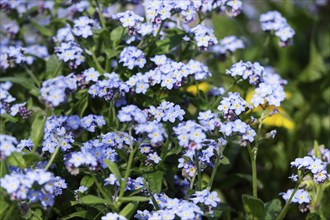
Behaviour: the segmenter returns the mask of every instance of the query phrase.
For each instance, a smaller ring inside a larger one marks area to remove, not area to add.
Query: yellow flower
[[[204,93],[210,90],[211,87],[210,87],[209,83],[205,82],[200,82],[202,83],[198,83],[198,88],[199,90],[204,92]],[[186,91],[192,93],[194,95],[198,94],[197,93],[197,86],[195,85],[190,85],[187,89]]]
[[[290,130],[294,129],[295,125],[294,121],[291,118],[285,110],[281,107],[277,107],[278,113],[271,116],[266,117],[263,121],[263,124],[270,126],[282,127],[287,129]],[[247,95],[246,97],[246,101],[251,104],[250,102],[252,98],[255,93],[254,91],[250,90]],[[254,112],[261,112],[262,110],[263,109],[259,106],[253,109]],[[269,112],[270,112],[276,108],[273,106],[268,106],[266,110]],[[291,97],[291,94],[287,93],[286,94],[287,97]]]

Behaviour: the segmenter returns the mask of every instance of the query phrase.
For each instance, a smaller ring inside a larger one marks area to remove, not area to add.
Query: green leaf
[[[61,73],[61,70],[58,68],[62,68],[61,63],[58,59],[56,55],[51,55],[53,56],[50,56],[46,63],[46,74],[47,78],[51,78],[55,77]]]
[[[150,201],[150,198],[149,197],[139,196],[131,196],[127,197],[124,197],[120,198],[120,201],[127,202],[133,201],[138,202],[143,202]]]
[[[10,206],[10,202],[9,204],[5,199],[4,196],[0,196],[0,219],[4,219],[2,218],[4,215],[4,214],[9,207]]]
[[[281,203],[282,202],[278,199],[274,199],[270,201],[265,204],[266,214],[265,219],[275,219],[279,214],[282,208]]]
[[[223,157],[220,162],[222,163],[220,164],[226,165],[230,164],[230,162],[228,158],[224,156]]]
[[[85,204],[107,204],[108,202],[108,201],[102,198],[92,195],[89,195],[85,196],[80,199],[80,203]]]
[[[151,191],[156,193],[160,193],[162,188],[162,182],[164,174],[164,172],[162,171],[157,171],[155,172],[146,174],[146,178],[149,184],[150,188]]]
[[[9,82],[15,83],[20,85],[29,91],[29,93],[37,97],[40,97],[40,94],[38,89],[31,80],[22,76],[16,76],[12,77],[2,77],[0,78],[0,82],[11,81]]]
[[[53,34],[51,30],[49,30],[51,29],[40,25],[37,23],[32,21],[33,26],[43,35],[47,37],[49,37],[53,36]]]
[[[78,211],[69,215],[65,217],[61,218],[61,220],[65,220],[75,218],[77,217],[83,219],[92,219],[93,217],[93,213],[90,213],[90,211],[84,210],[80,211]]]
[[[119,53],[120,55],[120,51],[112,49],[105,49],[105,53],[106,53],[108,59],[110,59],[117,56]]]
[[[105,161],[104,159],[104,161],[108,167],[110,171],[114,174],[119,182],[120,184],[121,182],[121,175],[118,167],[117,164],[112,161],[106,159]]]
[[[314,145],[313,149],[314,151],[313,152],[315,156],[315,157],[320,158],[321,158],[321,152],[320,151],[318,142],[315,140],[314,141]]]
[[[234,175],[242,179],[244,179],[252,183],[253,179],[252,181],[252,176],[250,175],[239,173],[238,173]],[[260,189],[264,188],[263,187],[263,183],[259,180],[257,180],[257,187]]]
[[[306,220],[322,220],[321,216],[317,213],[315,212],[311,213],[310,213],[306,216]]]
[[[322,197],[320,203],[320,210],[321,216],[325,219],[330,219],[330,211],[329,207],[330,201],[330,184],[327,184],[325,188],[324,189]]]
[[[121,26],[119,26],[116,28],[112,31],[111,30],[110,36],[110,40],[112,41],[112,45],[114,49],[120,42],[125,31],[123,27]]]
[[[80,185],[84,186],[88,188],[90,188],[94,183],[94,178],[90,176],[85,176],[81,179],[80,184]]]
[[[46,117],[40,112],[36,115],[31,127],[31,132],[30,137],[34,145],[34,150],[41,145],[43,139],[44,133],[44,126],[46,121]]]
[[[22,154],[17,152],[13,152],[10,156],[6,158],[7,161],[9,165],[16,166],[16,167],[20,167],[22,169],[26,168],[26,164]]]
[[[124,216],[128,219],[131,219],[132,216],[136,210],[138,206],[138,202],[133,202],[128,204],[127,204],[119,214],[122,216]]]
[[[84,112],[88,106],[88,96],[87,92],[85,93],[84,94],[81,99],[80,98],[76,105],[77,112],[80,117],[82,117],[84,113]]]
[[[29,165],[33,162],[37,162],[41,159],[40,155],[34,152],[25,152],[22,156],[25,161],[26,164]]]
[[[252,215],[252,217],[263,220],[265,217],[266,212],[264,207],[264,203],[259,199],[249,195],[245,194],[243,194],[242,197],[244,211],[249,215]]]
[[[313,40],[310,43],[310,55],[309,53],[310,58],[309,62],[307,66],[301,74],[300,73],[298,78],[300,82],[312,82],[317,80],[321,78],[323,74],[326,74],[326,69],[327,69],[323,59],[322,55],[317,49]]]
[[[8,169],[6,163],[6,162],[7,161],[4,160],[0,161],[0,178],[1,178],[7,174],[8,173]]]

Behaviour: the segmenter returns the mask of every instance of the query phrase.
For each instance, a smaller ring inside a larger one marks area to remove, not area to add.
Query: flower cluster
[[[265,68],[258,63],[244,62],[240,61],[240,62],[234,64],[230,69],[226,70],[226,74],[230,75],[233,77],[237,76],[245,80],[249,80],[249,83],[255,87],[255,93],[251,99],[251,103],[256,107],[256,106],[265,104],[267,102],[269,105],[280,106],[280,103],[284,100],[286,96],[283,87],[287,82],[281,78],[279,74],[278,74],[272,69],[268,67]]]
[[[93,84],[89,87],[88,92],[93,98],[96,97],[102,98],[106,100],[107,101],[115,100],[117,101],[124,97],[125,95],[129,90],[128,86],[120,79],[118,74],[114,73],[104,73],[103,76],[105,79],[101,80],[97,80],[96,83]],[[88,81],[95,81],[98,77],[99,73],[93,70],[94,69],[90,69],[85,71],[84,70],[85,80]]]
[[[16,138],[12,136],[3,134],[0,134],[0,161],[4,160],[5,158],[9,156],[14,152],[19,151],[15,146],[18,142]]]
[[[307,191],[306,191],[302,189],[298,189],[294,195],[291,201],[291,203],[307,204],[311,202],[311,199]],[[280,194],[284,200],[288,201],[292,194],[294,190],[293,189],[289,189],[286,193],[280,193]]]
[[[206,189],[202,191],[197,191],[191,196],[190,200],[191,200],[196,204],[205,206],[205,210],[207,210],[212,216],[213,214],[213,209],[217,207],[219,204],[221,200],[220,199],[218,196],[217,192],[213,191],[214,192],[210,192],[210,191]]]
[[[291,166],[301,170],[305,172],[310,172],[313,174],[313,178],[315,182],[319,184],[322,183],[328,179],[329,179],[329,176],[327,172],[326,167],[327,163],[322,161],[323,160],[314,157],[306,156],[302,158],[296,158],[295,161],[291,162]]]
[[[110,213],[108,213],[104,216],[101,217],[101,220],[127,220],[127,218],[123,216],[116,213],[108,212]]]
[[[168,58],[164,55],[157,55],[149,60],[154,62],[157,66],[156,68],[149,71],[144,74],[139,73],[130,77],[130,79],[125,83],[131,88],[135,88],[135,93],[146,93],[147,89],[151,86],[158,84],[162,87],[171,90],[171,89],[180,87],[187,79],[191,75],[197,80],[201,80],[207,77],[211,76],[211,74],[206,66],[199,62],[194,60],[190,60],[187,64],[180,62],[176,62]]]
[[[185,112],[179,105],[175,105],[174,103],[166,101],[163,101],[157,108],[153,106],[150,106],[148,110],[147,108],[147,111],[155,121],[160,122],[168,122],[174,123],[176,119],[177,119],[181,121],[183,120],[183,116],[185,113]]]
[[[215,0],[193,1],[166,1],[166,2],[151,0],[147,0],[144,4],[146,10],[146,14],[147,20],[153,23],[158,25],[163,21],[170,18],[176,13],[180,13],[181,17],[183,18],[185,22],[191,22],[196,19],[199,12],[209,13],[213,10],[217,9],[221,11],[226,11],[228,15],[232,16],[236,16],[241,12],[242,2],[238,0],[219,0],[213,1]]]
[[[246,111],[246,109],[249,109],[250,107],[246,101],[239,96],[241,95],[237,92],[234,93],[230,92],[228,93],[228,97],[224,97],[221,101],[219,107],[218,105],[218,110],[221,111],[224,118],[228,119],[235,118],[235,116],[237,116]]]
[[[256,136],[256,132],[247,124],[239,119],[234,120],[236,121],[230,121],[226,123],[222,123],[220,127],[220,133],[221,131],[224,135],[229,136],[233,134],[233,133],[237,133],[237,134],[242,136],[242,138],[243,142],[241,143],[244,147],[246,145],[245,141],[252,142],[254,141],[254,137]]]
[[[127,134],[122,132],[121,133],[109,132],[108,133],[99,135],[97,139],[86,141],[82,146],[79,151],[75,151],[67,154],[65,158],[66,162],[66,167],[71,174],[75,175],[79,173],[79,168],[83,166],[87,167],[92,170],[103,168],[103,169],[107,167],[106,163],[103,161],[106,159],[113,161],[116,161],[118,156],[115,149],[121,149],[124,145],[128,146],[135,140]]]
[[[235,36],[229,36],[227,37],[226,37],[221,40],[220,40],[219,44],[212,47],[211,50],[213,52],[220,55],[224,56],[232,53],[239,49],[243,49],[245,48],[244,44],[242,40]]]
[[[218,114],[214,113],[210,110],[206,110],[208,111],[200,112],[199,113],[198,118],[200,125],[204,127],[206,130],[210,131],[214,131],[215,129],[216,128],[220,126],[221,122],[219,116],[218,118]]]
[[[63,116],[55,117],[57,116],[52,116],[48,118],[47,118],[44,129],[44,137],[42,145],[42,151],[47,152],[54,153],[56,147],[60,147],[62,151],[66,151],[71,148],[72,148],[72,144],[74,141],[72,134],[70,130],[77,130],[80,124],[79,116],[78,118],[74,116],[66,117],[68,116]]]
[[[1,9],[2,9],[7,12],[11,12],[9,11],[14,10],[18,13],[19,17],[23,16],[23,14],[27,12],[34,7],[40,7],[40,10],[48,9],[50,10],[53,8],[54,2],[52,1],[41,0],[40,2],[30,1],[27,0],[17,1],[14,2],[10,0],[4,0],[0,2]]]
[[[120,55],[120,60],[118,61],[130,69],[132,69],[137,66],[140,68],[143,68],[146,62],[145,56],[143,52],[137,48],[133,46],[129,46],[124,48]]]
[[[71,29],[69,25],[66,25],[66,26],[57,30],[57,32],[56,36],[52,39],[56,42],[72,42],[74,41],[74,37],[72,33]]]
[[[319,146],[318,145],[320,157],[326,164],[330,164],[330,149],[325,148],[325,146],[323,145]],[[316,154],[315,149],[313,149],[307,154],[310,156],[314,158],[315,158],[317,153]]]
[[[177,218],[184,219],[200,219],[204,213],[203,212],[198,206],[191,202],[181,199],[173,198],[173,199],[164,194],[159,194],[161,195],[153,195],[160,210],[154,211],[149,212],[148,210],[138,210],[136,215],[134,216],[135,218],[140,220],[151,219],[173,219]],[[149,202],[152,204],[154,203]]]
[[[101,127],[106,124],[106,123],[103,116],[99,115],[95,115],[91,114],[87,116],[86,116],[81,119],[81,126],[85,129],[90,132],[95,132],[95,128],[97,127]]]
[[[50,105],[51,107],[55,107],[61,104],[62,103],[67,101],[68,95],[69,94],[73,92],[77,89],[77,81],[74,75],[72,74],[67,75],[69,76],[58,76],[58,77],[47,80],[42,83],[42,87],[40,90],[42,98],[45,100],[46,104]]]
[[[191,120],[190,120],[182,122],[178,124],[178,126],[173,128],[174,131],[179,141],[180,146],[181,146],[188,150],[193,151],[201,149],[203,145],[202,144],[204,140],[205,142],[206,136],[206,135],[202,126]]]
[[[135,128],[135,130],[137,134],[141,134],[146,133],[147,135],[147,136],[150,140],[151,145],[155,146],[159,146],[161,142],[163,142],[167,136],[165,129],[164,129],[162,124],[155,121],[147,121],[149,122],[138,124]]]
[[[212,29],[206,27],[200,24],[195,27],[191,29],[192,34],[193,33],[195,41],[196,41],[197,45],[200,49],[201,50],[207,50],[209,46],[212,46],[218,43],[218,41]]]
[[[55,197],[62,194],[62,189],[66,189],[67,185],[64,180],[58,176],[55,177],[53,173],[47,171],[42,169],[36,169],[32,170],[28,169],[28,170],[13,172],[9,175],[5,175],[4,177],[0,179],[0,186],[6,190],[8,194],[10,194],[12,200],[26,200],[29,202],[34,203],[41,202],[42,207],[49,207],[53,205]]]
[[[84,51],[83,50],[79,45],[73,41],[70,41],[66,42],[62,42],[59,47],[55,47],[55,54],[57,55],[58,59],[64,61],[64,62],[68,62],[69,60],[69,66],[73,68],[75,68],[81,64],[85,61],[85,58],[83,54]]]
[[[287,22],[285,18],[277,11],[270,11],[266,13],[261,15],[260,18],[261,27],[263,31],[272,32],[280,39],[280,45],[281,47],[285,47],[290,44],[290,42],[295,34],[295,32],[290,26]]]
[[[0,59],[0,69],[6,70],[7,69],[16,65],[16,64],[20,64],[26,62],[27,62],[27,58],[25,54],[25,48],[22,47],[17,45],[18,46],[13,46],[5,47],[1,46]]]
[[[113,19],[118,20],[120,21],[123,27],[127,27],[128,29],[128,34],[130,35],[134,35],[139,31],[141,27],[141,23],[143,22],[144,18],[136,14],[132,11],[126,11],[124,12],[118,13],[112,16]]]
[[[12,86],[12,83],[7,81],[8,82],[2,83],[0,83],[0,115],[7,113],[8,113],[12,116],[16,116],[18,113],[23,119],[27,119],[32,113],[33,112],[29,110],[25,107],[26,103],[27,102],[15,104],[10,104],[16,100],[9,92],[9,90]]]
[[[128,122],[135,121],[138,123],[145,123],[147,120],[147,114],[136,106],[134,105],[128,105],[124,107],[118,112],[117,118],[122,122]]]
[[[72,30],[72,33],[76,36],[80,36],[84,38],[86,38],[93,35],[92,28],[95,26],[94,21],[86,16],[82,16],[75,20],[74,21],[74,26]]]

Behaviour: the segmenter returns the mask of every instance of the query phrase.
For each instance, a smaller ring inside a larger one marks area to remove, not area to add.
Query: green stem
[[[37,86],[38,87],[40,87],[40,83],[38,79],[34,74],[27,66],[27,65],[24,64],[23,66],[27,73],[31,78],[33,81]]]
[[[135,147],[133,150],[133,143],[131,140],[130,144],[130,148],[131,152],[129,158],[126,171],[125,173],[124,180],[121,185],[120,189],[119,200],[123,197],[127,182],[128,178],[129,177],[132,165],[135,153],[137,149],[137,147]],[[131,133],[132,127],[129,131],[129,134],[131,138]],[[137,146],[139,145],[135,145]]]
[[[314,210],[316,210],[319,206],[320,201],[322,197],[322,193],[323,189],[322,190],[322,185],[320,184],[321,185],[317,185],[317,191],[316,196],[314,202],[313,200],[310,206],[311,211]]]
[[[102,28],[105,29],[106,29],[105,19],[104,18],[102,12],[102,10],[99,4],[98,0],[95,0],[98,10],[98,13]]]
[[[198,173],[195,173],[191,181],[190,186],[191,191],[193,188],[194,183],[197,175],[196,174]]]
[[[162,21],[159,28],[155,37],[155,40],[157,40],[160,34],[162,28],[165,22],[166,21]]]
[[[256,162],[256,158],[257,152],[256,152],[254,147],[252,150],[249,144],[247,147],[249,155],[251,161],[252,169],[252,186],[253,196],[256,197],[257,197],[257,177]]]
[[[52,164],[58,153],[60,149],[60,142],[59,142],[54,152],[51,157],[51,158],[45,168],[45,170],[48,170],[49,168]]]
[[[91,174],[94,179],[94,181],[99,191],[102,195],[108,202],[107,204],[115,211],[118,211],[118,208],[111,198],[111,196],[110,198],[104,190],[103,190],[102,186],[99,182],[96,177],[92,172]]]
[[[197,190],[201,190],[202,188],[202,179],[200,167],[198,155],[198,150],[195,151],[196,163],[198,177],[197,186]]]
[[[252,150],[250,146],[247,147],[251,161],[252,169],[252,186],[253,196],[256,197],[257,197],[257,174],[256,163],[258,150],[259,146],[259,142],[261,133],[265,111],[265,109],[264,107],[260,118],[259,121],[258,127],[257,134],[255,141],[255,145]]]
[[[98,73],[99,71],[102,75],[105,71],[104,70],[97,59],[96,55],[95,55],[94,51],[91,51],[92,58],[96,66]]]
[[[210,191],[212,187],[214,180],[217,170],[217,169],[220,164],[221,159],[220,161],[220,159],[221,155],[218,155],[216,159],[215,164],[213,168],[210,180],[208,184],[207,190],[208,189]]]
[[[292,193],[289,199],[286,203],[284,207],[277,218],[275,219],[278,220],[282,220],[285,216],[289,208],[289,206],[291,202],[291,201],[293,198],[299,187],[299,185],[301,181],[304,178],[301,178],[296,184],[296,185],[293,192]]]
[[[56,69],[52,75],[53,78],[57,76],[60,71],[63,67],[63,62],[61,62],[60,65],[58,65]]]

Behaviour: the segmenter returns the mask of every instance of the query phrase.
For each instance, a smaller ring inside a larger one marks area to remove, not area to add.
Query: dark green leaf
[[[43,35],[47,37],[49,37],[53,36],[53,34],[50,28],[45,27],[40,25],[37,23],[32,21],[33,26]]]
[[[263,220],[265,217],[266,212],[264,208],[264,203],[259,199],[249,195],[245,194],[243,194],[242,197],[243,207],[246,213],[246,214],[251,215],[255,218]]]
[[[102,198],[92,195],[89,195],[85,196],[80,199],[80,203],[85,204],[107,204],[108,202],[108,201]]]
[[[226,165],[230,164],[230,162],[228,158],[224,156],[223,157],[221,160],[221,164]]]
[[[310,213],[306,216],[306,220],[322,220],[321,216],[317,213],[315,211],[314,213]]]
[[[8,169],[6,163],[6,162],[7,161],[3,160],[1,161],[0,162],[0,178],[1,178],[8,173]]]
[[[10,204],[10,203],[5,200],[4,196],[0,196],[0,218],[1,220],[4,215],[6,210],[9,208]]]
[[[61,220],[65,220],[75,218],[87,219],[91,219],[93,216],[93,214],[86,210],[81,210],[83,211],[78,211],[69,215],[65,217],[61,218]]]
[[[61,73],[61,70],[57,68],[61,68],[61,63],[58,59],[56,55],[51,55],[53,56],[50,56],[46,63],[46,74],[47,78],[51,78],[55,77]]]
[[[26,164],[28,165],[32,163],[32,162],[36,162],[40,160],[42,158],[39,155],[39,154],[32,152],[27,152],[22,155],[24,159]]]
[[[22,154],[17,152],[13,152],[10,156],[6,158],[7,161],[9,165],[20,167],[22,169],[26,168],[26,165]]]
[[[104,159],[104,161],[108,167],[110,171],[114,174],[119,182],[120,184],[121,182],[121,175],[118,167],[117,164],[112,161],[106,159],[105,161]]]
[[[94,178],[90,176],[84,176],[81,181],[80,184],[81,185],[86,187],[89,188],[94,184]]]
[[[160,193],[162,188],[162,183],[164,172],[162,171],[157,171],[155,172],[146,174],[146,178],[149,184],[150,188],[151,191],[156,193]]]
[[[27,78],[20,76],[16,76],[18,77],[2,77],[0,78],[0,82],[11,81],[9,82],[15,83],[20,85],[29,91],[30,93],[31,94],[37,97],[41,96],[40,95],[39,91],[37,87],[35,87],[33,82]]]
[[[138,206],[138,202],[133,202],[128,204],[127,204],[119,214],[122,216],[124,216],[128,219],[131,219],[132,216],[136,210]]]
[[[119,26],[116,28],[112,31],[111,30],[110,37],[111,42],[112,40],[113,48],[114,48],[119,44],[122,38],[122,36],[124,33],[124,28],[121,26]]]
[[[272,201],[268,202],[265,204],[266,214],[265,219],[275,219],[279,214],[282,208],[281,203],[282,202],[278,199],[273,199]]]
[[[46,117],[40,112],[38,113],[37,113],[31,127],[31,132],[30,137],[34,145],[34,149],[35,149],[41,145],[43,139],[44,133],[44,126],[46,121]]]
[[[141,202],[150,201],[150,198],[149,197],[139,196],[130,196],[128,197],[123,197],[119,200],[121,201],[128,202],[132,201]]]
[[[320,203],[320,210],[321,216],[325,219],[330,219],[330,211],[329,207],[330,201],[330,184],[327,184],[324,189],[322,197]]]

